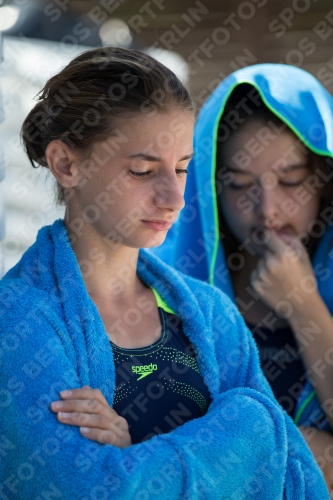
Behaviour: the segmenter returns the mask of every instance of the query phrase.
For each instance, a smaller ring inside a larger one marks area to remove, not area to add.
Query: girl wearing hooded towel
[[[333,466],[330,451],[333,447],[331,431],[333,427],[333,295],[333,101],[331,96],[313,76],[298,68],[280,64],[259,64],[235,71],[217,87],[201,110],[195,129],[195,155],[190,167],[185,196],[186,205],[164,244],[155,253],[184,273],[209,282],[225,292],[236,304],[256,340],[263,370],[278,401],[301,429],[324,472],[331,489],[333,484]]]
[[[66,205],[65,217],[39,230],[36,241],[0,282],[1,309],[0,314],[1,349],[0,374],[1,400],[0,497],[21,500],[36,498],[146,500],[158,497],[162,500],[198,499],[288,499],[325,500],[329,497],[320,469],[292,420],[280,409],[262,372],[252,336],[231,300],[216,288],[174,270],[141,248],[160,245],[183,206],[187,163],[192,154],[194,111],[189,93],[170,70],[143,53],[105,47],[82,54],[46,83],[38,103],[23,123],[23,138],[30,161],[49,168],[57,181],[58,199]]]

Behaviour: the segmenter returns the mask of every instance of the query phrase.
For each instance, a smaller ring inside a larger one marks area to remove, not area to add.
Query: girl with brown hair
[[[328,498],[322,475],[303,439],[287,415],[279,408],[261,371],[254,343],[237,309],[221,291],[176,272],[144,249],[160,246],[183,206],[187,165],[192,155],[194,108],[190,94],[170,70],[143,53],[106,47],[82,54],[46,83],[37,105],[23,123],[22,134],[30,162],[48,167],[56,179],[59,201],[66,204],[65,218],[39,230],[36,241],[0,283],[1,309],[0,313],[1,351],[0,381],[3,393],[1,424],[3,443],[0,470],[2,497],[20,499],[54,497],[85,499],[108,498],[145,500],[158,496],[162,499],[262,498],[305,498],[309,500]]]

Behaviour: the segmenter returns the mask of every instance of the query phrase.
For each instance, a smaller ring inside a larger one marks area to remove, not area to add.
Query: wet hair
[[[33,167],[43,166],[48,168],[45,152],[48,145],[52,140],[61,140],[79,154],[88,155],[94,143],[105,140],[111,136],[114,131],[116,118],[120,116],[131,116],[136,113],[165,112],[176,107],[195,116],[194,98],[172,71],[146,53],[121,48],[105,47],[86,51],[74,59],[61,71],[47,81],[44,87],[36,96],[39,101],[27,116],[22,126],[21,133],[24,148]],[[59,204],[65,204],[65,190],[58,182],[56,201]]]
[[[261,98],[259,93],[253,85],[249,84],[239,84],[232,92],[227,101],[219,123],[217,138],[217,155],[216,182],[218,186],[220,176],[219,171],[224,165],[225,161],[223,145],[239,131],[255,122],[260,122],[265,126],[274,127],[280,131],[292,132],[285,123],[266,106]],[[307,165],[312,175],[319,172],[323,174],[323,178],[331,178],[333,166],[333,162],[332,158],[319,155],[308,149],[300,140],[299,145],[305,153],[307,158]],[[229,255],[237,250],[240,244],[228,226],[220,209],[219,210],[219,227],[225,250],[227,255]],[[323,187],[318,189],[321,201],[317,218],[322,226],[327,224],[327,221],[322,219],[322,212],[330,206],[332,210],[333,192],[333,180],[329,182],[325,182]],[[322,234],[310,236],[306,246],[311,257],[312,256]]]

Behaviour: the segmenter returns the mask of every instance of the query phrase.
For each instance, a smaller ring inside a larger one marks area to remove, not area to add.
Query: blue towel
[[[229,96],[236,86],[245,83],[252,85],[258,92],[266,106],[285,123],[310,150],[318,154],[333,158],[333,98],[325,88],[314,76],[298,67],[282,64],[258,64],[236,70],[219,84],[201,109],[195,126],[194,143],[195,155],[189,166],[189,177],[186,185],[185,198],[186,204],[177,221],[170,230],[162,246],[149,250],[168,264],[189,275],[213,284],[235,301],[234,293],[222,243],[220,239],[215,179],[216,161],[216,139],[219,122]],[[329,211],[326,216],[328,222],[325,233],[320,241],[312,262],[317,278],[319,293],[333,317],[333,253],[332,249],[333,235],[332,222]],[[295,424],[318,427],[316,421],[321,421],[320,427],[329,431],[330,427],[309,379],[297,402],[295,414]]]
[[[51,402],[58,399],[61,390],[89,385],[102,391],[108,403],[112,405],[115,386],[115,372],[112,351],[98,310],[88,294],[63,221],[59,219],[52,225],[41,229],[34,244],[27,250],[18,264],[10,270],[0,282],[1,309],[0,314],[1,349],[0,354],[1,419],[0,438],[0,498],[20,500],[55,498],[88,500],[92,499],[143,500],[199,500],[211,499],[328,500],[329,496],[321,473],[301,435],[291,420],[278,405],[260,369],[258,354],[251,335],[233,303],[224,293],[202,282],[178,273],[144,250],[140,250],[137,274],[147,285],[153,287],[182,320],[184,330],[195,347],[198,363],[213,400],[206,415],[188,422],[171,432],[122,450],[110,445],[102,445],[91,441],[80,435],[79,428],[60,423],[49,407]]]

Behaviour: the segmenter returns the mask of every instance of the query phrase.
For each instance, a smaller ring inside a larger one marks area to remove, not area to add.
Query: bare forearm
[[[313,428],[313,427],[301,427],[299,429],[313,454],[324,476],[331,498],[333,498],[333,435],[329,432]]]

